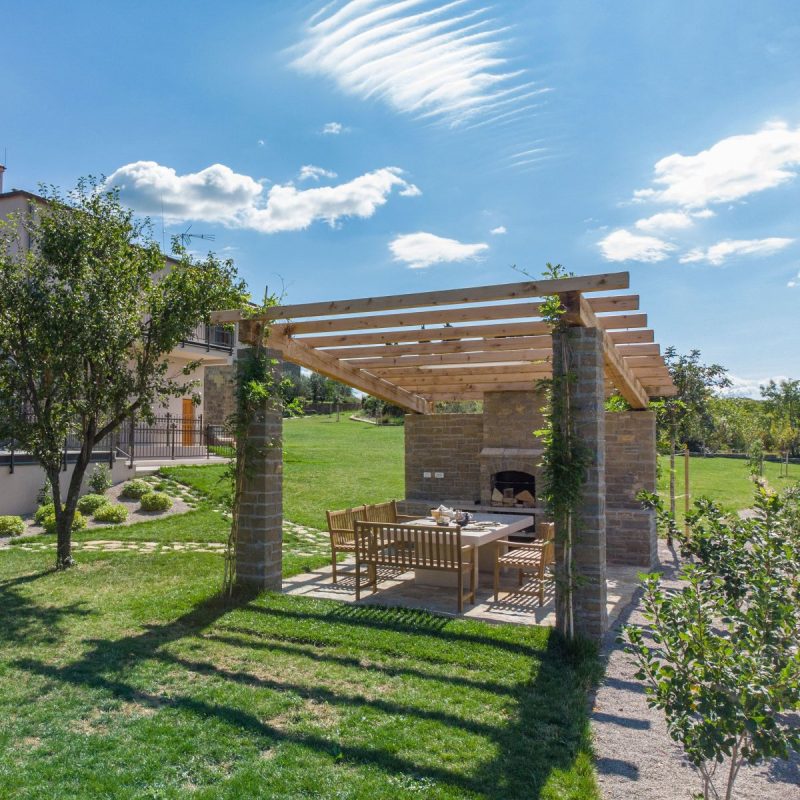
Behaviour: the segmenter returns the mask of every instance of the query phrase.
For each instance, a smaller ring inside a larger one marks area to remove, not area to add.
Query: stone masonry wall
[[[406,500],[427,500],[439,502],[446,499],[474,501],[480,497],[480,464],[479,459],[483,438],[483,414],[435,414],[431,415],[407,415],[405,419],[405,468]],[[429,478],[423,477],[426,472],[431,474]],[[436,473],[442,473],[442,477],[436,478]]]
[[[654,412],[638,410],[618,413],[606,412],[606,489],[607,553],[608,563],[639,566],[645,569],[653,569],[658,565],[656,522],[654,512],[643,509],[635,495],[641,490],[656,491],[656,440],[655,417]]]
[[[251,470],[246,477],[241,507],[236,555],[236,581],[239,586],[260,590],[280,591],[282,583],[282,412],[279,402],[269,401],[251,424],[248,433],[248,444],[254,448]],[[250,356],[251,350],[239,350],[239,363],[243,365]],[[272,358],[279,358],[279,352],[267,351]]]
[[[572,328],[566,333],[556,333],[553,337],[553,376],[563,375],[566,371],[562,362],[562,337],[566,336],[572,357],[570,367],[574,379],[571,383],[572,411],[575,434],[589,451],[590,457],[586,472],[581,506],[577,509],[578,529],[573,546],[573,565],[577,581],[573,591],[574,628],[576,633],[599,642],[608,626],[606,568],[606,501],[604,392],[605,386],[602,332],[593,328]],[[562,588],[566,580],[562,565],[562,545],[557,539],[556,613],[558,626],[562,628],[566,614],[565,596]]]
[[[206,366],[204,372],[204,421],[211,425],[223,425],[234,411],[235,407],[236,364],[229,365]]]

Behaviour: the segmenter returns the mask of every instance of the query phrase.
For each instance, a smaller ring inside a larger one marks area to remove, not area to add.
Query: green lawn
[[[713,499],[728,510],[737,511],[751,506],[753,498],[753,484],[749,477],[748,464],[747,460],[720,458],[699,458],[691,457],[689,465],[690,489],[691,498],[708,497]],[[800,465],[789,464],[789,478],[779,478],[780,464],[765,461],[764,466],[764,477],[772,488],[781,489],[800,481]],[[676,474],[677,518],[682,522],[684,503],[684,461],[683,456],[676,458]],[[669,479],[669,458],[662,456],[659,460],[659,492],[666,501],[668,497]]]
[[[284,517],[291,521],[321,529],[326,527],[325,510],[401,498],[404,494],[404,447],[403,428],[396,426],[378,426],[351,421],[344,414],[337,424],[335,414],[287,420],[284,424]],[[194,467],[168,467],[163,472],[198,489],[218,503],[229,493],[229,483],[220,480],[226,467],[219,465]]]
[[[218,555],[195,553],[143,555],[80,552],[79,566],[63,574],[51,571],[52,553],[0,550],[0,720],[0,797],[21,800],[84,798],[364,798],[598,799],[588,743],[585,693],[597,663],[589,660],[572,667],[550,630],[446,619],[421,612],[350,606],[301,598],[261,595],[226,605],[217,600],[222,561]]]

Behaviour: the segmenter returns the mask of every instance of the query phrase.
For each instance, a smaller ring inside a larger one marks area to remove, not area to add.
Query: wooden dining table
[[[476,549],[473,564],[474,586],[478,588],[480,571],[492,572],[494,564],[494,548],[491,543],[526,529],[534,524],[534,516],[510,514],[471,513],[469,522],[461,527],[461,545],[471,545]],[[439,586],[455,586],[457,581],[456,574],[434,570],[418,569],[415,572],[415,582],[422,585]],[[413,525],[426,526],[442,529],[431,516],[416,519],[407,523]]]

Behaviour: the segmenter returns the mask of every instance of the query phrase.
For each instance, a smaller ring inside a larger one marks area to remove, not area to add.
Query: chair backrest
[[[408,569],[428,569],[454,570],[462,566],[461,526],[438,527],[356,520],[355,527],[356,560],[378,565],[402,567]]]
[[[397,505],[395,500],[391,500],[383,503],[367,505],[365,520],[374,522],[398,523]]]
[[[539,522],[536,526],[536,531],[537,539],[543,541],[555,540],[555,522]]]
[[[339,510],[330,510],[326,511],[329,532],[333,541],[337,544],[353,544],[354,538],[355,522],[365,518],[366,506],[360,506],[355,508],[350,508]]]

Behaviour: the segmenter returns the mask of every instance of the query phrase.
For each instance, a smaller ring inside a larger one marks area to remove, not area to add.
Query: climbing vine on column
[[[236,582],[236,558],[241,504],[247,479],[252,473],[254,461],[265,456],[264,448],[279,446],[281,441],[272,441],[262,444],[252,442],[248,435],[252,425],[267,413],[281,406],[281,377],[277,369],[278,361],[270,356],[265,344],[268,334],[268,328],[258,321],[245,321],[239,324],[251,326],[252,348],[241,354],[238,363],[236,390],[236,411],[227,419],[227,426],[235,439],[235,458],[231,460],[227,473],[232,485],[231,500],[231,527],[227,542],[223,583],[223,593],[229,595],[233,592]],[[267,297],[261,307],[252,311],[251,316],[256,317],[268,307],[276,304],[275,298]]]
[[[575,432],[573,415],[575,376],[570,339],[573,331],[564,318],[566,310],[558,294],[546,297],[541,306],[540,316],[549,324],[553,338],[553,378],[541,382],[549,397],[545,428],[535,433],[543,440],[544,450],[542,466],[545,486],[542,495],[556,526],[556,539],[560,543],[556,579],[558,587],[556,617],[559,631],[570,640],[574,638],[574,591],[578,583],[573,561],[574,542],[579,521],[578,514],[587,468],[590,462],[589,453]],[[562,279],[570,276],[562,266],[548,263],[544,276],[550,279]]]

